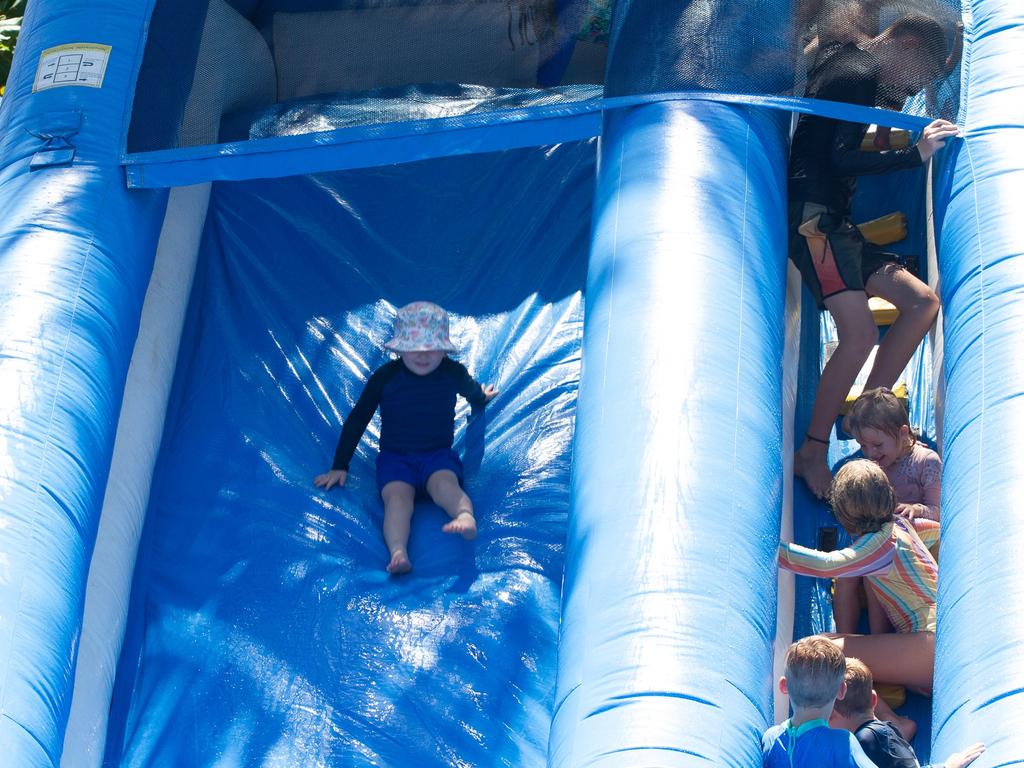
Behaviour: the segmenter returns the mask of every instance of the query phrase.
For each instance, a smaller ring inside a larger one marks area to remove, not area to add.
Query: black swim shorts
[[[821,204],[798,201],[791,201],[789,205],[789,257],[796,265],[820,308],[824,310],[824,300],[845,291],[864,291],[868,278],[886,264],[899,264],[899,257],[866,241],[860,231],[850,220]]]

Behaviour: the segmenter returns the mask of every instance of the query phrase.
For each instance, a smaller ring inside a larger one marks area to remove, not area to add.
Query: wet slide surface
[[[596,144],[586,143],[446,159],[368,171],[215,185],[136,576],[129,627],[114,700],[107,764],[119,766],[535,766],[544,765],[555,683],[557,632]],[[329,468],[340,427],[370,373],[389,358],[380,345],[390,336],[393,308],[416,299],[436,300],[451,312],[458,357],[478,379],[502,390],[478,419],[459,401],[456,449],[464,453],[467,488],[476,505],[481,535],[472,543],[441,533],[445,513],[427,502],[417,505],[411,541],[412,575],[389,579],[374,470],[379,421],[372,422],[352,464],[348,486],[325,494],[312,487],[312,476]]]

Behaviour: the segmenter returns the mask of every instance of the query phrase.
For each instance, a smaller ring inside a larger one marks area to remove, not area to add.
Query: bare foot
[[[831,486],[832,475],[827,462],[827,445],[820,447],[825,449],[820,451],[818,445],[806,442],[794,455],[794,474],[803,479],[813,494],[821,500],[827,497]]]
[[[477,534],[476,522],[474,516],[467,512],[463,512],[442,527],[442,532],[460,534],[465,540],[472,540],[476,538]]]
[[[907,742],[911,742],[917,731],[917,725],[915,721],[906,717],[897,715],[890,720]]]
[[[401,575],[410,572],[412,567],[409,559],[405,551],[401,550],[396,550],[392,555],[391,559],[386,568],[387,572],[393,575]]]

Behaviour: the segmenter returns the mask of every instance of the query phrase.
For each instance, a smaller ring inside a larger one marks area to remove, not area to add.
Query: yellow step
[[[890,133],[889,144],[891,149],[904,149],[910,146],[910,135],[908,131],[900,129],[892,129]],[[876,129],[873,125],[865,135],[859,150],[868,152],[875,151],[881,151],[874,145],[874,141],[876,134]]]
[[[879,697],[883,699],[892,709],[896,709],[904,704],[906,700],[906,690],[904,686],[892,684],[876,684],[874,688]]]
[[[858,225],[858,229],[867,241],[876,245],[885,245],[897,242],[907,237],[907,223],[905,214],[901,212],[895,212]]]
[[[869,307],[877,327],[892,325],[899,316],[899,312],[897,308],[889,302],[879,297],[870,297],[868,301]]]

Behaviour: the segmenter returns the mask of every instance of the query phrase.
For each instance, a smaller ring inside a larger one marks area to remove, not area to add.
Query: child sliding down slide
[[[345,484],[350,461],[363,434],[378,407],[381,414],[380,450],[376,461],[377,485],[385,506],[383,534],[391,556],[386,570],[395,576],[409,572],[412,567],[407,551],[416,493],[424,492],[452,518],[441,530],[471,539],[476,538],[477,528],[472,503],[462,487],[463,469],[459,456],[452,450],[456,399],[461,394],[475,409],[483,406],[498,393],[493,386],[484,387],[475,381],[464,366],[447,356],[456,350],[449,337],[449,317],[443,308],[428,302],[414,302],[398,310],[393,337],[384,347],[399,354],[399,359],[385,364],[373,373],[343,426],[331,470],[314,478],[315,485],[326,490]]]

